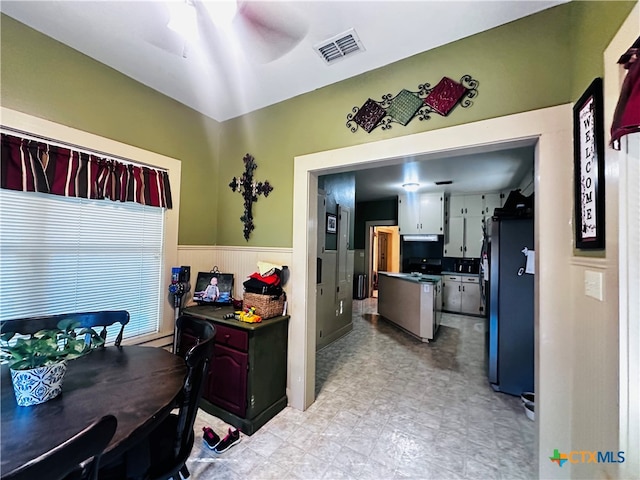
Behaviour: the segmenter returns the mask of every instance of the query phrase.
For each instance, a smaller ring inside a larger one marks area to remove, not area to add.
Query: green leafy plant
[[[18,370],[26,370],[52,364],[65,359],[73,359],[84,355],[96,348],[104,345],[104,340],[93,328],[83,328],[76,332],[80,324],[67,319],[59,322],[57,328],[41,330],[28,337],[18,336],[14,333],[5,333],[0,336],[0,346],[2,363],[8,362],[11,369]]]

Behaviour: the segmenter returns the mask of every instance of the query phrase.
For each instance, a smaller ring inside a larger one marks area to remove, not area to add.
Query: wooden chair
[[[106,311],[73,313],[19,319],[5,320],[0,323],[0,334],[11,333],[16,333],[26,335],[32,335],[43,329],[52,329],[56,328],[59,322],[68,319],[78,323],[80,328],[88,328],[103,327],[99,334],[106,341],[107,331],[107,327],[117,323],[121,324],[120,330],[114,344],[119,347],[123,337],[124,327],[128,323],[130,318],[128,312],[124,310]]]
[[[2,475],[2,480],[31,480],[36,479],[59,480],[96,480],[101,454],[112,439],[117,427],[117,419],[112,415],[107,415],[92,424],[62,444],[38,457],[6,475]]]
[[[215,333],[215,327],[211,322],[187,316],[182,316],[177,319],[176,324],[179,339],[184,330],[188,331],[190,335],[196,338],[196,343],[188,351],[185,356],[185,361],[188,369],[179,402],[179,413],[171,415],[155,430],[149,435],[150,457],[150,466],[149,473],[151,479],[165,480],[169,479],[180,480],[180,473],[185,480],[190,474],[185,463],[191,452],[194,442],[194,432],[193,427],[202,393],[202,388],[208,372],[210,360],[213,352],[213,345]]]

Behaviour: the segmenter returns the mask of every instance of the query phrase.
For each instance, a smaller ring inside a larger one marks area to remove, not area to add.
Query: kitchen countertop
[[[392,278],[396,278],[416,283],[436,283],[441,281],[441,275],[430,275],[424,274],[416,275],[404,273],[378,272],[379,275],[384,275]]]
[[[440,273],[443,275],[457,275],[474,276],[478,276],[481,274],[477,273],[458,272],[444,271]]]

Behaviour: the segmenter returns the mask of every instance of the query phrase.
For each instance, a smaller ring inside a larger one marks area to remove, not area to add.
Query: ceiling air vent
[[[331,64],[336,61],[341,59],[350,54],[365,50],[365,49],[356,33],[354,29],[349,30],[324,41],[314,46],[314,48],[324,60],[327,64]]]

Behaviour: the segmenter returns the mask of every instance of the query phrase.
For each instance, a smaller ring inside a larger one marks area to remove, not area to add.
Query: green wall
[[[295,156],[348,146],[567,103],[578,98],[582,88],[573,85],[588,85],[593,78],[603,74],[602,53],[606,45],[633,7],[634,2],[572,2],[415,56],[224,123],[221,145],[222,157],[234,159],[234,164],[238,164],[246,150],[253,153],[264,168],[263,172],[279,192],[279,197],[262,204],[263,209],[276,209],[280,214],[277,219],[270,218],[266,223],[271,233],[248,243],[279,246],[291,246],[293,178],[293,160]],[[415,119],[405,127],[398,125],[387,131],[378,129],[369,134],[361,130],[352,134],[345,125],[347,115],[354,106],[360,106],[368,97],[379,99],[386,93],[396,93],[403,88],[416,90],[419,83],[429,82],[434,84],[443,76],[458,78],[468,73],[480,81],[479,94],[470,109],[457,107],[446,119],[435,114],[430,121],[420,122]],[[218,240],[223,244],[243,244],[240,233],[227,225],[220,228]],[[232,176],[234,166],[220,164],[221,185]],[[240,210],[241,206],[229,206],[230,194],[221,188],[221,207]],[[256,217],[256,232],[265,228],[258,213]],[[600,19],[597,30],[592,29],[592,19]]]
[[[604,65],[603,52],[606,47],[631,11],[636,2],[616,1],[591,2],[586,1],[573,1],[570,20],[572,56],[567,63],[571,69],[571,100],[576,102],[595,77],[604,76]]]
[[[1,19],[0,53],[2,61],[0,100],[4,106],[183,160],[179,243],[184,244],[211,244],[291,247],[292,239],[293,160],[295,156],[353,145],[567,103],[578,98],[594,77],[603,75],[602,52],[636,2],[578,2],[574,1],[441,47],[238,118],[220,124],[3,15]],[[347,113],[370,97],[376,99],[404,88],[415,90],[420,83],[437,83],[443,75],[457,79],[468,73],[479,81],[479,94],[470,109],[456,108],[447,118],[436,115],[423,123],[415,119],[407,126],[394,125],[391,130],[351,133],[345,126]],[[258,167],[253,176],[258,180],[269,180],[275,188],[268,198],[261,197],[253,207],[255,230],[247,243],[242,236],[242,198],[228,188],[228,183],[243,170],[242,157],[247,153],[254,155]]]
[[[178,159],[182,161],[182,183],[179,240],[181,244],[215,244],[217,240],[217,169],[217,151],[220,123],[208,118],[181,104],[64,45],[29,28],[7,16],[0,15],[0,49],[1,67],[0,78],[0,101],[2,106]]]

